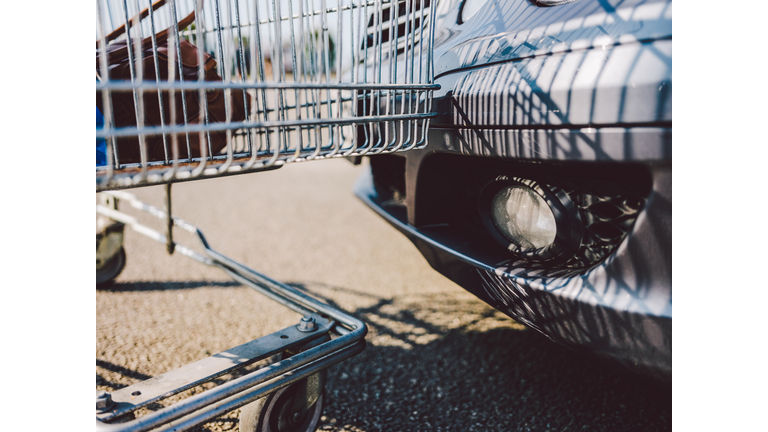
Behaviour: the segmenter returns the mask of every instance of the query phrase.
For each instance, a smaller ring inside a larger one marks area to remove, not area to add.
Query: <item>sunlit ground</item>
[[[670,390],[605,366],[591,357],[576,355],[508,318],[431,269],[413,244],[352,196],[350,188],[363,167],[341,160],[305,163],[270,172],[174,185],[174,212],[202,229],[214,249],[360,318],[369,325],[368,345],[361,354],[329,369],[322,431],[480,431],[669,430],[671,426]],[[297,323],[299,316],[229,279],[225,274],[178,255],[168,256],[163,245],[126,231],[127,267],[112,289],[97,292],[96,389],[113,390],[141,381]],[[238,430],[237,411],[197,430]],[[161,207],[163,200],[162,187],[134,189],[141,198]],[[178,233],[178,240],[190,244],[192,240]],[[202,390],[197,387],[179,397]],[[152,226],[162,230],[162,220]]]

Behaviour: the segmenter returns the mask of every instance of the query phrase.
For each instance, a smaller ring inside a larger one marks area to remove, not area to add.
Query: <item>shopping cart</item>
[[[366,324],[287,285],[255,271],[211,249],[199,228],[171,214],[171,187],[172,183],[270,170],[295,162],[407,151],[426,147],[432,108],[433,77],[432,50],[434,11],[429,0],[384,1],[380,0],[160,0],[150,5],[147,0],[97,0],[97,119],[104,118],[97,126],[97,285],[109,284],[126,265],[122,242],[124,225],[165,245],[170,253],[179,253],[207,265],[217,267],[237,281],[304,316],[298,324],[113,393],[97,392],[97,429],[118,431],[187,430],[242,406],[240,430],[314,430],[322,412],[325,369],[363,351]],[[256,363],[265,366],[134,420],[135,411]],[[123,189],[164,184],[167,198],[164,210],[144,203]],[[165,232],[157,231],[119,209],[119,202],[165,221]],[[198,251],[173,241],[173,227],[187,231],[200,240]]]

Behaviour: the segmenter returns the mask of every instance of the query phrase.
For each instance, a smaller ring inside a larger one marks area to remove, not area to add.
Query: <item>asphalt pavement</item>
[[[385,431],[643,431],[671,430],[672,418],[671,388],[612,368],[588,357],[577,356],[498,312],[431,269],[412,243],[354,197],[350,189],[364,166],[354,166],[344,159],[291,165],[274,171],[172,185],[174,213],[202,229],[212,248],[263,273],[313,295],[365,321],[369,327],[365,352],[330,369],[326,389],[327,403],[319,430],[362,432]],[[297,323],[300,317],[232,280],[224,273],[177,254],[169,256],[163,245],[126,229],[127,266],[112,288],[97,291],[96,389],[113,391]],[[164,194],[162,186],[129,191],[152,205],[162,206]],[[237,411],[199,429],[238,431]],[[193,246],[196,240],[176,231],[176,241]],[[146,219],[153,228],[162,229],[162,221]]]

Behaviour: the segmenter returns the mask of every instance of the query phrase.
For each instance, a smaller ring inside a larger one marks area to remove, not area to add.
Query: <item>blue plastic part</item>
[[[107,152],[106,143],[105,139],[101,138],[97,138],[96,143],[96,166],[103,166],[107,165]],[[102,129],[104,124],[104,119],[102,114],[97,107],[96,110],[96,129]]]

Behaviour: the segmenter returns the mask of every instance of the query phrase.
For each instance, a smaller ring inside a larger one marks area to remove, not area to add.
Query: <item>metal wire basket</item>
[[[404,151],[426,147],[434,86],[432,61],[433,15],[429,0],[380,1],[376,0],[276,0],[157,0],[97,0],[97,176],[97,192],[101,191],[97,213],[105,228],[97,232],[97,285],[112,283],[124,266],[123,231],[126,225],[186,256],[222,270],[236,280],[304,316],[298,324],[114,392],[97,392],[97,430],[135,432],[154,430],[188,430],[235,409],[242,408],[240,428],[251,430],[270,417],[314,431],[321,412],[325,369],[359,353],[365,347],[365,323],[211,249],[200,230],[171,213],[171,183],[264,170],[299,161]],[[257,362],[270,361],[278,356],[280,360],[132,420],[139,410]],[[166,205],[165,211],[141,202],[127,192],[110,190],[165,183]],[[166,222],[165,234],[152,229],[118,208],[118,200]],[[173,241],[173,226],[196,235],[202,248],[199,252]]]
[[[160,0],[150,6],[149,0],[97,0],[97,191],[236,174],[267,169],[291,162],[403,151],[425,147],[431,113],[433,84],[432,48],[434,11],[429,0],[382,1],[354,0]],[[189,47],[196,48],[197,61],[189,61]],[[124,56],[120,73],[114,58]],[[99,162],[99,143],[104,159]]]

